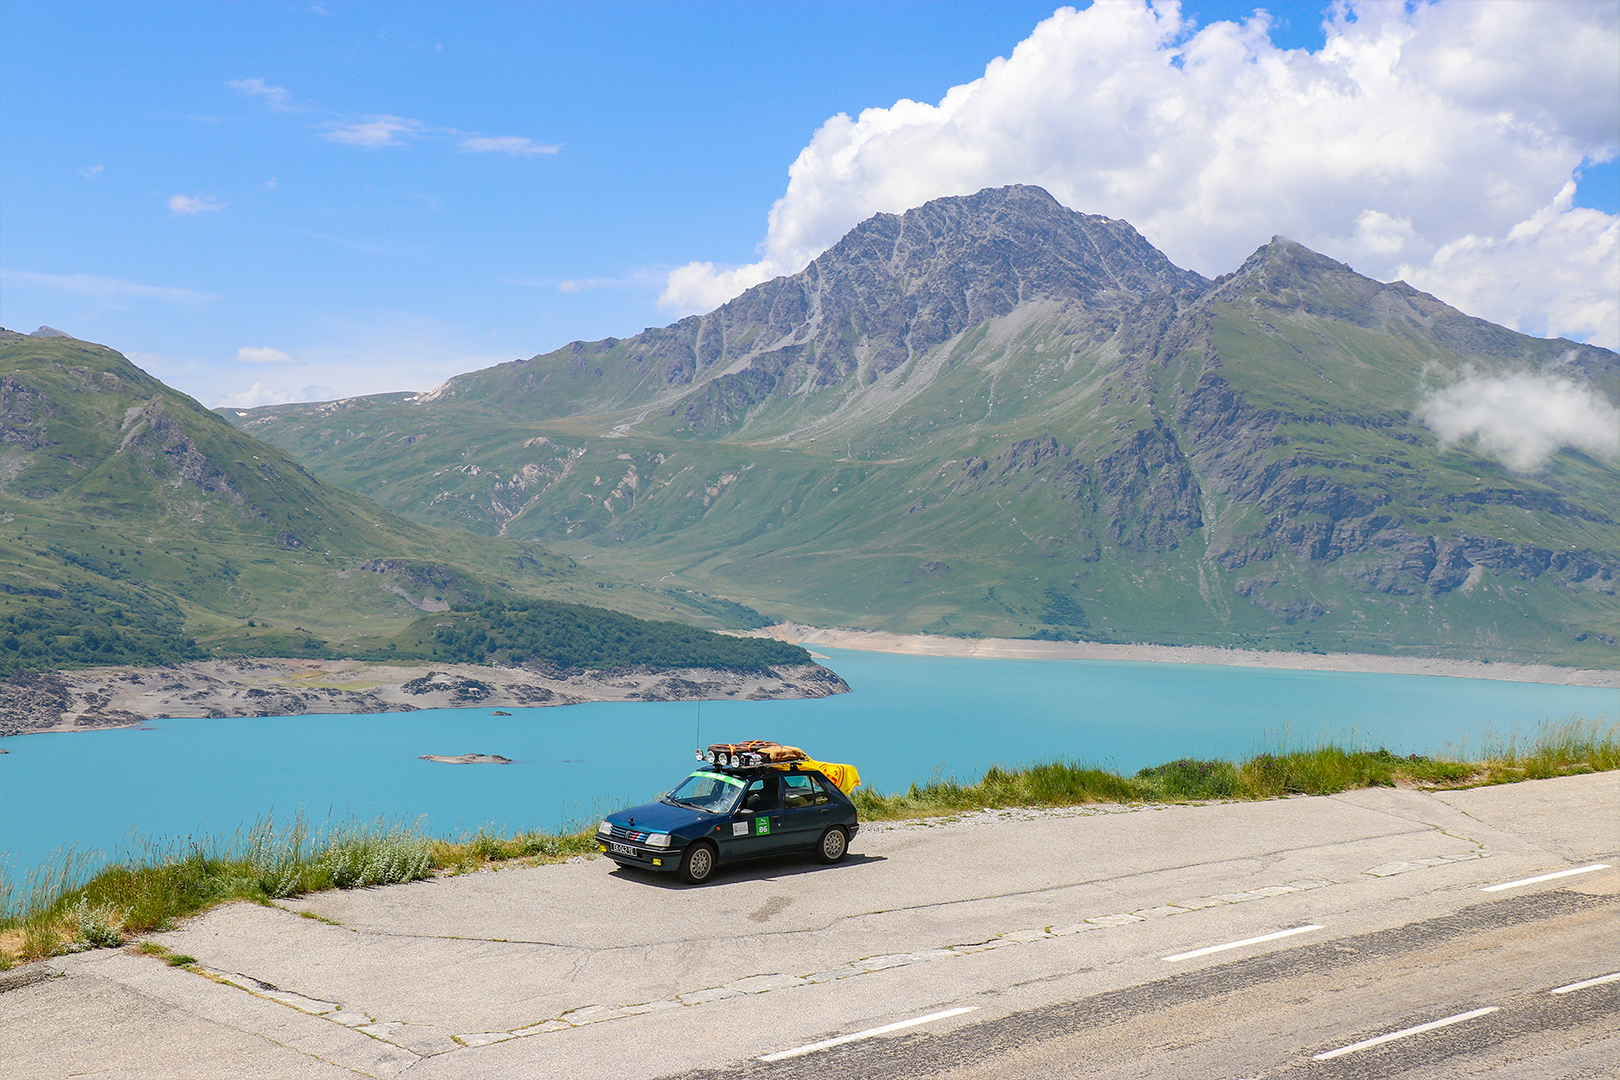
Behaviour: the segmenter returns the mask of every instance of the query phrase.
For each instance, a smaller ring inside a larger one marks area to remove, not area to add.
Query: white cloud
[[[285,111],[291,108],[290,95],[286,89],[278,86],[270,86],[261,78],[228,81],[227,85],[242,94],[252,97],[261,97],[269,107],[278,111]]]
[[[171,214],[175,216],[217,212],[223,209],[227,204],[205,196],[192,197],[180,193],[170,197],[167,204]]]
[[[1040,184],[1073,209],[1128,219],[1177,263],[1211,275],[1231,270],[1273,234],[1285,234],[1385,281],[1403,274],[1473,313],[1540,332],[1580,334],[1610,346],[1620,345],[1620,296],[1613,287],[1615,216],[1571,209],[1559,194],[1583,161],[1612,158],[1620,125],[1620,71],[1611,46],[1620,31],[1620,5],[1576,2],[1347,3],[1326,26],[1326,45],[1316,53],[1273,47],[1264,15],[1241,24],[1219,21],[1190,34],[1176,3],[1115,2],[1058,11],[976,81],[952,88],[936,105],[908,100],[826,120],[790,167],[787,189],[771,210],[759,261],[739,267],[698,260],[670,272],[659,303],[683,311],[705,311],[754,283],[797,271],[859,222],[877,212],[900,212],[933,198],[1012,183]],[[1561,287],[1530,307],[1509,301],[1517,292],[1557,278]],[[1596,277],[1562,270],[1571,263],[1601,268]]]
[[[287,353],[277,349],[266,347],[251,347],[245,346],[238,349],[236,356],[237,362],[260,364],[277,364],[302,365],[302,361],[296,359]]]
[[[0,271],[0,279],[15,286],[30,287],[85,297],[111,305],[134,299],[155,299],[179,305],[194,304],[219,298],[215,295],[179,288],[142,285],[131,281],[86,274],[64,275],[5,269]]]
[[[104,170],[104,165],[97,164],[80,170],[80,174],[87,179],[93,179],[100,175]]]
[[[1501,238],[1466,235],[1442,247],[1427,264],[1401,266],[1398,273],[1413,286],[1438,295],[1464,311],[1541,336],[1565,336],[1613,347],[1620,345],[1620,316],[1620,217],[1571,205],[1576,184],[1569,182],[1552,204],[1512,228]],[[1518,267],[1519,274],[1503,272]]]
[[[564,279],[519,277],[510,277],[501,279],[505,284],[554,290],[567,294],[601,290],[620,290],[631,289],[641,291],[660,288],[669,272],[664,266],[634,270],[620,277],[599,277]]]
[[[337,143],[368,148],[376,148],[408,145],[401,137],[414,138],[420,136],[424,129],[420,122],[412,119],[388,115],[368,116],[360,121],[335,121],[327,124],[321,138]]]
[[[239,392],[220,395],[213,404],[212,408],[225,408],[246,409],[267,405],[283,404],[294,402],[327,401],[337,398],[331,387],[323,385],[309,385],[294,389],[283,389],[267,386],[262,381],[256,381],[248,388]]]
[[[1598,456],[1620,457],[1620,410],[1595,388],[1579,385],[1566,377],[1545,373],[1519,373],[1502,376],[1483,376],[1469,369],[1458,381],[1426,396],[1414,413],[1439,437],[1442,448],[1472,441],[1481,453],[1498,459],[1514,472],[1533,473],[1562,447],[1573,447]]]
[[[509,136],[494,137],[470,136],[462,139],[458,147],[464,152],[499,152],[514,155],[554,155],[560,152],[561,146],[537,143],[527,137]]]

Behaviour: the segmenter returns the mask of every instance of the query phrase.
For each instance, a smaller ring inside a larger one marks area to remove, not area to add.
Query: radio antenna
[[[695,745],[695,750],[701,752],[703,748],[701,741],[701,707],[702,701],[700,698],[697,702],[696,730],[695,735],[696,742]]]

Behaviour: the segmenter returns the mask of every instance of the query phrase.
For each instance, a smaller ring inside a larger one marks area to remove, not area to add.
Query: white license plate
[[[609,848],[612,853],[632,857],[636,857],[637,853],[636,849],[630,845],[614,842],[609,842]]]

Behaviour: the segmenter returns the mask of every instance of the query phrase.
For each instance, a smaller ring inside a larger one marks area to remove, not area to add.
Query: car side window
[[[828,794],[819,788],[811,776],[799,774],[789,774],[783,778],[784,790],[784,806],[789,809],[823,804],[829,801]]]
[[[770,813],[780,808],[778,783],[775,777],[767,777],[751,781],[746,789],[740,808],[760,813]]]
[[[831,793],[837,790],[834,784],[824,776],[816,775],[814,779],[817,785],[821,789],[819,801],[824,802],[831,801]]]

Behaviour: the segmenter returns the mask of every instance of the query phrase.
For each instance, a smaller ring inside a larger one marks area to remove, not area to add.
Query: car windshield
[[[728,812],[735,804],[744,787],[743,780],[716,771],[698,770],[690,775],[664,797],[670,802],[714,813]]]

